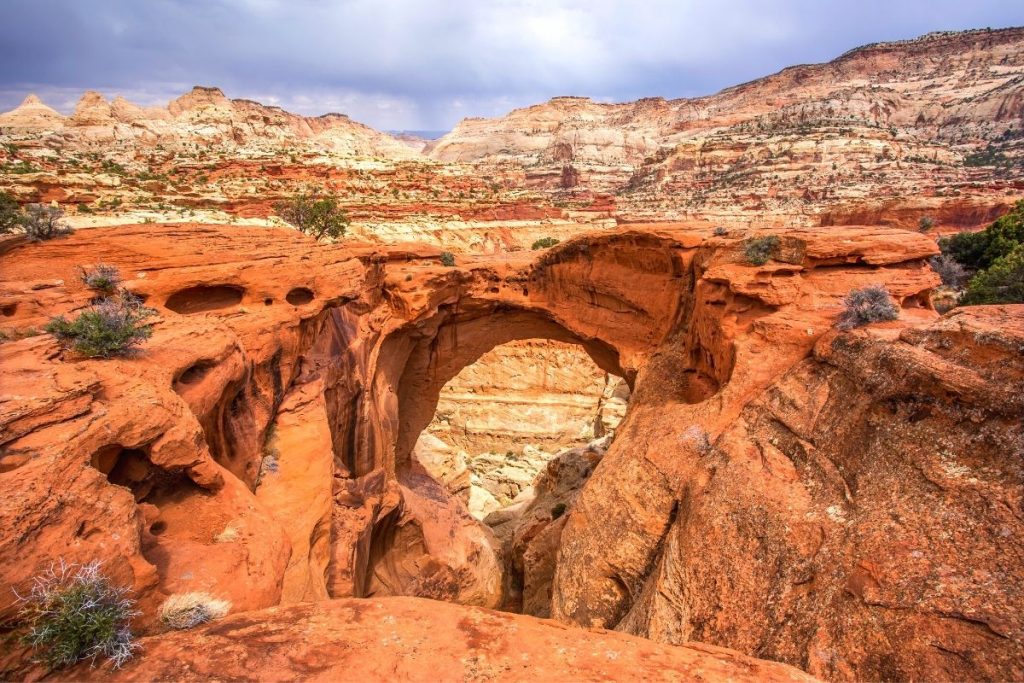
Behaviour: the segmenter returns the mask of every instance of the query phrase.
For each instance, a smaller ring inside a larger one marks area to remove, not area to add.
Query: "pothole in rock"
[[[625,381],[600,369],[580,346],[551,340],[524,340],[496,346],[446,384],[441,392],[435,416],[416,442],[412,455],[454,495],[464,501],[471,515],[490,524],[489,516],[510,506],[525,507],[535,496],[534,483],[549,462],[566,449],[577,448],[610,436],[625,414],[630,392]]]

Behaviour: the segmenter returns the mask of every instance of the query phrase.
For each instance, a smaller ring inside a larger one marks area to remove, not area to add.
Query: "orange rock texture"
[[[467,119],[437,142],[391,137],[336,114],[306,118],[200,86],[159,109],[87,92],[69,116],[32,97],[0,118],[0,192],[64,207],[76,232],[42,244],[0,235],[0,678],[43,677],[22,642],[16,595],[52,563],[101,561],[104,574],[138,598],[144,652],[124,670],[76,668],[74,678],[169,679],[769,680],[1018,680],[1024,678],[1024,421],[1024,306],[962,307],[939,317],[933,306],[935,235],[986,225],[1024,192],[1024,28],[939,34],[858,48],[826,64],[799,66],[704,98],[608,104],[567,96],[489,120]],[[54,315],[75,315],[94,301],[79,272],[99,262],[117,267],[127,287],[156,311],[152,338],[130,355],[100,361],[80,358],[41,331]],[[452,447],[498,451],[508,436],[568,447],[485,500],[451,470],[454,459],[424,441],[447,431]],[[273,205],[308,187],[336,194],[353,221],[347,239],[321,245],[282,224]],[[192,591],[231,601],[231,615],[196,631],[169,634],[156,615],[164,599]],[[835,328],[845,294],[868,285],[884,285],[899,309],[898,319],[846,331]],[[631,402],[614,435],[596,442],[605,377],[623,378]],[[776,237],[769,260],[754,266],[744,251],[756,237]],[[515,409],[484,411],[471,398],[498,393]],[[566,392],[591,396],[583,409],[551,396]],[[541,399],[560,406],[536,418]]]
[[[550,250],[499,257],[460,257],[455,268],[441,266],[435,247],[318,244],[291,231],[187,224],[102,227],[37,245],[7,238],[0,289],[6,343],[0,344],[0,476],[7,492],[0,504],[0,555],[0,593],[10,596],[50,562],[101,559],[111,579],[133,587],[142,609],[141,631],[157,633],[156,607],[170,594],[199,590],[233,601],[233,613],[330,598],[422,597],[480,607],[512,606],[579,626],[612,628],[675,645],[696,641],[790,664],[828,679],[1019,678],[1023,653],[1019,502],[1024,331],[1020,306],[963,309],[938,317],[931,307],[933,240],[918,233],[870,225],[818,230],[779,227],[772,260],[751,266],[743,255],[747,233],[693,223],[645,225],[577,238]],[[605,455],[572,454],[549,464],[537,503],[498,537],[410,457],[418,435],[431,423],[443,385],[496,345],[533,337],[579,344],[604,371],[625,378],[633,390],[629,411]],[[29,329],[90,304],[76,269],[101,260],[119,268],[127,286],[158,312],[153,336],[136,354],[113,360],[83,360]],[[238,629],[285,634],[303,619],[308,646],[336,641],[355,611],[380,608],[400,621],[427,611],[533,629],[519,618],[387,602],[324,604],[238,617]],[[852,287],[885,284],[900,308],[900,319],[841,334],[833,328],[843,297]],[[204,632],[147,639],[155,668],[212,657],[218,625]],[[9,677],[25,673],[25,650],[14,647],[2,660]],[[137,678],[162,675],[143,658]],[[18,611],[10,597],[0,604],[5,620]],[[292,671],[272,654],[267,671]],[[520,585],[509,587],[508,551]],[[434,650],[448,648],[440,625]]]
[[[790,666],[753,659],[725,649],[698,644],[675,648],[609,631],[585,631],[527,617],[410,598],[339,600],[247,613],[195,631],[143,639],[144,657],[122,669],[80,667],[70,672],[75,679],[114,681],[204,681],[212,679],[279,681],[399,680],[404,681],[602,681],[613,680],[808,683],[817,680]],[[182,652],[208,652],[202,659],[182,659]]]

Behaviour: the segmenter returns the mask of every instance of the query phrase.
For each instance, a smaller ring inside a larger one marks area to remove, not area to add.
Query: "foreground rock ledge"
[[[601,680],[718,681],[812,681],[817,680],[788,665],[751,658],[730,650],[700,644],[669,646],[615,632],[579,630],[546,620],[416,598],[333,600],[238,614],[202,628],[142,639],[142,656],[120,670],[85,665],[66,673],[70,679],[132,681],[250,680],[399,681],[597,681]]]

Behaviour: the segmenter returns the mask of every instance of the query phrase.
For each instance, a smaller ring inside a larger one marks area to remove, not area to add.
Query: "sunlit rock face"
[[[582,445],[613,431],[625,413],[630,389],[623,380],[600,369],[580,346],[551,340],[523,340],[499,345],[465,368],[443,388],[434,419],[418,440],[414,453],[417,459],[454,494],[465,500],[471,513],[481,519],[493,511],[531,497],[534,478],[561,449]]]

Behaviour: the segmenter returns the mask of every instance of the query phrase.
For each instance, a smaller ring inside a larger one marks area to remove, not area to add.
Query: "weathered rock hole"
[[[166,308],[180,314],[192,314],[224,309],[234,307],[241,303],[244,293],[244,288],[232,285],[205,285],[192,287],[176,292],[169,297],[165,303]]]
[[[273,304],[273,299],[271,298],[268,298],[264,299],[264,304],[265,306],[269,306]]]
[[[209,371],[216,364],[211,361],[204,361],[198,362],[187,368],[179,375],[175,381],[176,384],[187,385],[195,384],[201,381]]]
[[[142,500],[150,492],[151,484],[147,483],[151,478],[153,467],[145,451],[132,448],[125,448],[118,444],[112,444],[97,450],[91,457],[91,465],[102,472],[112,484],[130,489],[135,497],[137,502]]]
[[[286,300],[290,305],[298,306],[307,304],[313,301],[315,296],[312,290],[304,287],[297,287],[289,291],[286,296]]]
[[[904,309],[931,309],[930,293],[926,292],[920,294],[906,297],[902,300],[901,307]]]
[[[17,304],[15,303],[0,305],[0,315],[5,317],[9,317],[14,315],[17,309]]]
[[[150,533],[154,535],[160,535],[167,530],[167,522],[160,520],[158,520],[151,525],[149,529]]]
[[[160,493],[173,492],[192,482],[183,471],[168,471],[151,463],[147,450],[135,448],[126,448],[117,443],[98,449],[91,457],[90,464],[104,474],[110,483],[131,490],[137,503],[146,502],[153,502],[153,498]]]

